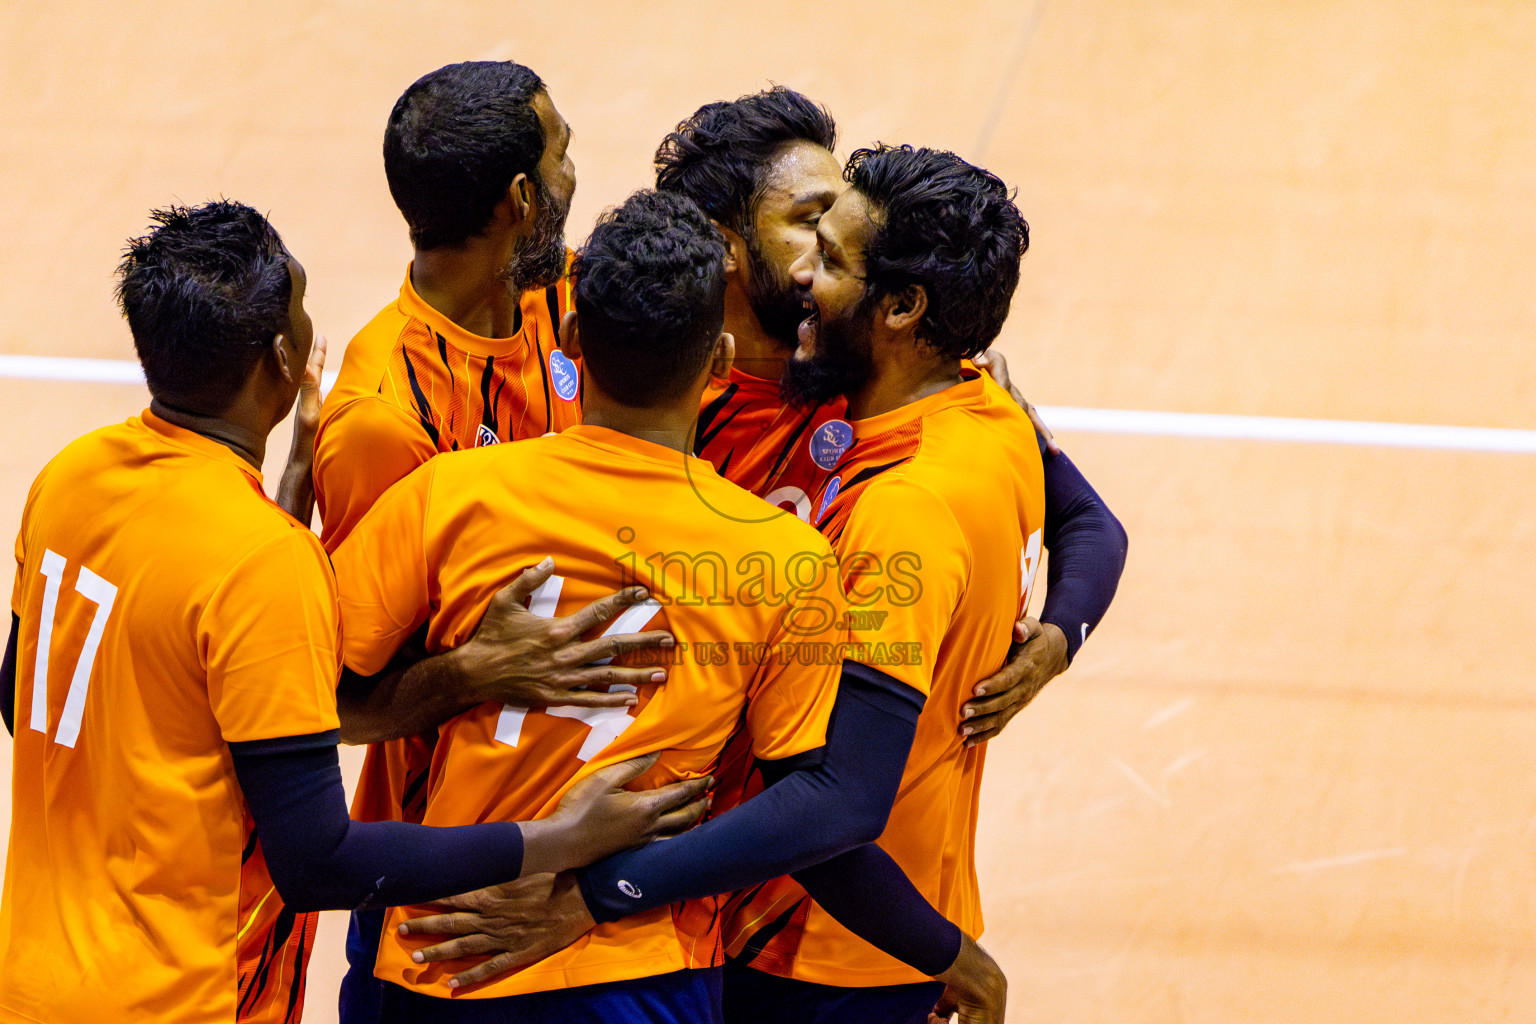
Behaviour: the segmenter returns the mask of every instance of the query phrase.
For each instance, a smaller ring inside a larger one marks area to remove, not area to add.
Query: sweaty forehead
[[[763,198],[789,204],[820,199],[829,203],[845,188],[839,163],[830,151],[812,142],[802,140],[787,144],[779,149],[770,161],[763,183]]]

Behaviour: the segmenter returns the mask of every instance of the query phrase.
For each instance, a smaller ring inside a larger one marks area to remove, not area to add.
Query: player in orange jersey
[[[315,452],[314,474],[326,549],[334,549],[388,487],[437,454],[560,432],[581,419],[579,365],[559,348],[558,321],[571,307],[563,229],[576,182],[568,147],[571,132],[536,73],[512,61],[452,64],[422,77],[404,92],[391,111],[383,146],[389,188],[409,228],[414,252],[399,293],[349,344],[337,383],[325,402]],[[493,607],[480,634],[450,657],[403,668],[384,681],[345,676],[339,694],[343,739],[371,743],[352,810],[360,820],[420,820],[435,726],[467,707],[489,700],[532,705],[619,706],[624,698],[579,688],[596,682],[638,684],[665,670],[582,668],[562,662],[572,646],[558,642],[635,599],[633,594],[615,594],[568,625],[534,618],[519,607],[546,575],[536,571],[513,585]],[[378,989],[372,972],[381,912],[356,914],[347,949],[353,967],[342,987],[343,1018],[349,1024],[373,1020]],[[611,637],[603,656],[661,637]]]
[[[158,228],[129,244],[118,291],[154,402],[142,415],[77,439],[47,465],[30,489],[17,542],[12,624],[0,676],[0,709],[14,742],[11,840],[0,907],[0,1022],[297,1021],[302,1013],[305,969],[319,909],[429,899],[520,874],[579,864],[692,820],[703,807],[693,786],[657,797],[612,788],[648,766],[631,763],[566,799],[555,821],[452,829],[349,822],[336,758],[339,621],[334,580],[317,538],[264,495],[259,471],[268,433],[293,407],[311,350],[313,330],[303,306],[304,274],[265,219],[247,206],[224,201],[155,213]]]
[[[720,332],[724,249],[718,234],[688,199],[639,192],[601,222],[577,262],[577,317],[566,322],[567,344],[587,353],[587,421],[556,437],[435,459],[385,495],[334,554],[345,622],[346,662],[360,674],[375,671],[424,623],[431,651],[450,647],[466,637],[501,580],[553,550],[559,574],[534,599],[543,611],[638,578],[652,599],[622,618],[657,619],[678,639],[667,685],[640,687],[635,709],[531,712],[492,704],[469,710],[445,725],[434,759],[425,820],[430,823],[495,820],[545,812],[566,787],[602,765],[642,752],[664,750],[656,779],[689,778],[709,771],[738,730],[777,781],[765,793],[679,838],[580,880],[587,906],[654,907],[599,927],[559,953],[478,986],[453,988],[453,976],[473,961],[423,962],[419,942],[387,930],[379,956],[386,1021],[579,1020],[717,1020],[719,907],[709,896],[808,865],[864,842],[879,830],[903,762],[916,708],[905,686],[888,687],[882,672],[842,661],[846,610],[829,548],[815,532],[792,517],[776,517],[744,529],[739,518],[761,504],[689,455],[700,393],[712,368],[723,373],[731,340]],[[429,913],[424,908],[394,913],[392,925]],[[862,704],[841,700],[841,690],[860,692]],[[827,725],[836,698],[839,724]]]
[[[563,229],[577,180],[568,149],[571,132],[536,73],[513,62],[473,62],[446,66],[419,79],[396,101],[384,138],[385,168],[392,196],[409,226],[414,253],[399,294],[354,338],[324,409],[317,444],[315,473],[326,547],[333,549],[388,487],[435,454],[561,431],[580,419],[580,372],[558,346],[559,317],[570,308]]]
[[[727,477],[806,520],[813,516],[812,501],[851,434],[841,396],[804,406],[781,400],[778,380],[796,345],[796,330],[803,317],[803,292],[789,275],[792,264],[814,247],[816,223],[846,186],[834,154],[836,127],[828,111],[791,89],[777,87],[732,101],[705,104],[667,136],[657,151],[658,187],[690,196],[720,224],[729,243],[726,327],[737,340],[737,356],[729,379],[708,391],[700,417],[697,452]],[[1125,562],[1126,532],[1068,458],[1047,441],[1048,433],[1039,422],[1047,488],[1046,545],[1050,551],[1048,595],[1039,619],[1021,623],[1021,646],[998,673],[978,683],[961,728],[970,743],[992,738],[1054,676],[1064,670],[1109,606]],[[1006,366],[997,353],[977,356],[1006,385]]]
[[[883,147],[854,153],[845,172],[851,185],[817,223],[817,247],[794,265],[795,280],[810,290],[811,310],[782,381],[786,397],[807,404],[845,395],[852,434],[815,502],[815,522],[837,549],[850,599],[853,649],[927,696],[897,800],[880,843],[935,907],[973,938],[983,927],[972,855],[985,746],[967,746],[958,730],[973,681],[998,667],[1007,656],[1005,629],[1027,605],[1040,559],[1045,500],[1041,458],[1022,409],[963,362],[992,343],[1007,314],[1029,232],[1000,179],[945,152]],[[739,895],[727,922],[727,1018],[733,1022],[874,1020],[922,1021],[938,993],[915,972],[845,930],[788,878]]]

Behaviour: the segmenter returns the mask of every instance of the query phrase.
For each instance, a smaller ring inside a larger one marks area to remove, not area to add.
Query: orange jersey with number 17
[[[363,674],[375,673],[424,622],[430,651],[454,647],[469,637],[495,592],[514,576],[552,555],[556,574],[534,595],[529,608],[541,615],[567,614],[624,585],[644,584],[652,599],[618,616],[606,632],[666,629],[676,638],[665,684],[640,686],[634,708],[528,710],[484,704],[442,725],[431,769],[424,822],[432,826],[535,818],[549,814],[569,787],[604,766],[660,750],[661,759],[641,784],[656,785],[712,773],[731,737],[743,732],[754,757],[777,760],[822,747],[839,677],[847,611],[830,545],[793,516],[762,517],[762,501],[720,478],[705,461],[601,427],[580,424],[557,436],[436,458],[386,494],[333,555],[340,589],[347,665]],[[489,998],[646,977],[718,964],[718,901],[706,898],[654,910],[598,927],[559,954],[453,998]],[[377,963],[376,976],[430,995],[449,997],[448,979],[472,962],[413,964],[409,953],[431,943],[397,935],[401,920],[431,912],[430,908],[397,908],[388,918]],[[651,651],[626,656],[644,665]]]
[[[273,889],[233,768],[227,744],[326,733],[337,729],[334,688],[339,667],[339,629],[333,578],[317,538],[266,498],[257,472],[226,447],[146,413],[73,442],[42,471],[30,491],[19,536],[12,608],[19,620],[11,840],[0,912],[0,1022],[293,1022],[302,1012],[304,973],[318,915],[293,913]]]
[[[841,454],[816,500],[813,521],[835,546],[850,604],[850,659],[867,663],[927,695],[890,820],[879,842],[931,904],[973,938],[983,927],[972,853],[985,746],[965,748],[958,732],[961,708],[976,684],[1005,663],[1013,624],[1027,605],[1041,554],[1044,496],[1040,454],[1027,416],[1002,390],[967,370],[961,383],[894,411],[852,423],[832,442]],[[823,984],[864,987],[923,981],[923,976],[844,930],[791,879],[782,878],[737,896],[730,906],[725,934],[728,954],[768,973]]]

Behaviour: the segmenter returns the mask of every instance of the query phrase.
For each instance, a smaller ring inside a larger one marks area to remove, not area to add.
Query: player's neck
[[[589,375],[586,385],[582,421],[584,425],[598,426],[687,454],[692,453],[702,387],[690,392],[688,402],[657,408],[637,408],[621,404],[602,394]]]
[[[464,330],[479,337],[500,338],[513,336],[519,327],[519,296],[501,274],[507,262],[479,240],[472,239],[462,247],[416,251],[411,268],[412,285],[422,300]]]
[[[725,316],[723,330],[735,338],[734,368],[753,377],[776,381],[781,377],[788,359],[793,355],[794,346],[785,344],[767,334],[763,329],[760,322],[737,288],[727,289]]]
[[[218,417],[198,413],[168,405],[153,397],[149,409],[160,419],[226,446],[258,470],[262,468],[265,451],[266,435],[251,424],[243,421],[249,418],[241,402],[235,408]]]
[[[923,360],[889,360],[883,366],[877,361],[876,370],[867,384],[848,397],[848,420],[861,420],[884,414],[921,400],[963,382],[960,361],[947,359]]]

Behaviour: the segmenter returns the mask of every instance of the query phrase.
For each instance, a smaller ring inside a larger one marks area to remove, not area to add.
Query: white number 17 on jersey
[[[558,706],[544,709],[545,713],[552,716],[575,719],[588,725],[589,733],[575,756],[585,763],[625,731],[634,720],[626,707],[601,708]],[[603,636],[641,631],[657,615],[661,605],[653,597],[625,609],[604,631]],[[542,617],[554,617],[565,578],[555,574],[531,594],[529,612]],[[499,742],[515,748],[519,740],[523,723],[529,709],[505,705],[498,719],[495,739]],[[612,687],[613,691],[635,692],[635,687],[622,684]],[[597,664],[607,663],[610,659],[604,659]]]
[[[104,580],[85,566],[80,566],[75,591],[97,606],[73,673],[54,737],[60,745],[73,749],[79,736],[91,673],[107,621],[110,616],[118,591],[116,586]],[[39,571],[46,581],[40,614],[30,713],[30,728],[46,735],[48,712],[48,673],[53,630],[59,593],[67,564],[66,558],[46,548]]]

